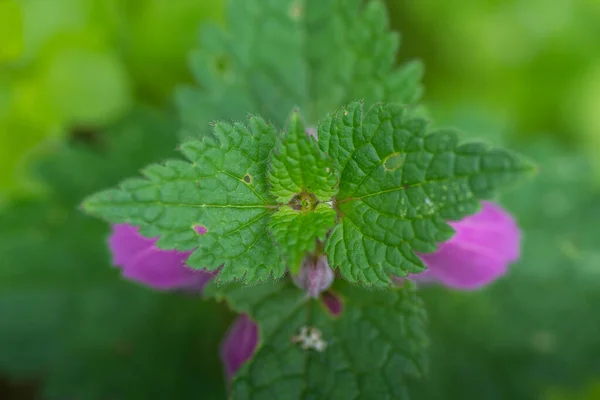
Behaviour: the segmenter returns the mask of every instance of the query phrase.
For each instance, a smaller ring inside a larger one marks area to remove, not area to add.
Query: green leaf
[[[480,143],[458,144],[456,132],[441,129],[427,134],[425,120],[411,118],[404,107],[396,105],[379,105],[364,113],[361,104],[355,103],[327,118],[319,126],[319,142],[321,149],[332,157],[335,167],[341,172],[336,206],[343,217],[340,224],[335,227],[325,246],[331,267],[338,267],[349,281],[375,285],[389,285],[390,275],[401,276],[422,271],[425,267],[415,253],[436,251],[436,243],[451,238],[453,231],[446,221],[460,219],[477,211],[481,200],[493,197],[497,188],[511,184],[536,169],[529,162],[516,155],[502,149],[491,149]]]
[[[312,253],[316,248],[317,240],[325,242],[326,234],[334,227],[337,215],[333,208],[326,204],[318,204],[314,210],[307,211],[297,210],[287,206],[283,206],[271,217],[268,227],[270,232],[281,248],[281,253],[285,255],[288,267],[293,273],[297,272],[306,253]]]
[[[208,123],[216,119],[233,120],[242,118],[247,112],[257,113],[283,127],[289,111],[296,105],[306,112],[308,124],[315,124],[329,110],[338,108],[356,99],[363,99],[369,104],[380,101],[414,104],[419,98],[422,91],[420,82],[422,71],[421,63],[411,63],[399,68],[395,67],[396,53],[399,47],[399,35],[389,32],[387,12],[382,1],[340,0],[230,0],[227,19],[228,33],[216,26],[204,26],[201,35],[201,48],[191,55],[191,68],[200,88],[183,87],[177,93],[177,102],[182,119],[188,129],[185,134],[202,135],[208,133]]]
[[[235,311],[248,314],[259,325],[259,342],[254,356],[239,369],[232,383],[232,399],[263,399],[270,398],[293,399],[376,399],[383,398],[408,399],[407,388],[409,382],[422,374],[424,367],[424,348],[426,344],[424,329],[425,317],[421,302],[415,295],[412,284],[407,283],[405,287],[381,291],[368,290],[339,281],[334,289],[343,303],[343,312],[338,316],[333,316],[321,301],[307,298],[304,292],[284,282],[265,284],[248,288],[235,284],[224,286],[211,285],[205,290],[207,295],[227,300]],[[316,334],[323,347],[305,349],[298,340],[303,330]]]
[[[269,151],[273,148],[276,134],[274,128],[260,118],[250,117],[249,128],[239,123],[233,125],[222,123],[214,125],[214,138],[205,137],[202,141],[194,140],[185,142],[180,149],[190,162],[168,161],[162,165],[153,164],[142,171],[146,178],[125,180],[118,188],[105,191],[92,196],[84,202],[84,209],[91,214],[101,217],[112,223],[129,223],[141,227],[141,232],[148,236],[161,236],[157,244],[161,248],[184,251],[196,249],[186,262],[190,267],[215,270],[222,266],[218,279],[227,281],[244,278],[248,282],[257,282],[270,276],[281,277],[285,271],[285,266],[266,231],[267,220],[275,210],[277,204],[268,192],[266,178],[266,167]],[[206,228],[207,233],[201,235],[198,231],[199,226]]]
[[[281,203],[289,203],[294,196],[302,194],[313,194],[319,201],[329,201],[337,192],[337,183],[338,177],[332,167],[331,161],[327,155],[320,150],[317,141],[307,134],[298,111],[294,111],[289,119],[287,131],[271,155],[270,166],[267,176],[270,187],[270,193]]]

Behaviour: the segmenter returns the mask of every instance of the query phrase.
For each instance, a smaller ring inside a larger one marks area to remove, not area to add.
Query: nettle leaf
[[[177,91],[177,102],[181,117],[187,128],[185,136],[211,134],[208,130],[209,122],[217,119],[234,120],[243,118],[247,112],[259,114],[280,126],[284,124],[289,110],[297,105],[306,112],[308,122],[314,124],[329,111],[356,99],[363,99],[369,104],[380,101],[414,104],[421,95],[422,67],[420,63],[409,63],[397,69],[395,62],[400,40],[398,34],[390,32],[386,9],[382,1],[371,1],[366,4],[361,0],[229,0],[226,32],[216,25],[204,25],[201,35],[201,47],[191,55],[191,69],[200,88],[184,87]]]
[[[289,203],[293,197],[302,193],[309,193],[315,196],[318,201],[330,201],[337,192],[337,183],[338,177],[332,166],[330,158],[320,150],[317,141],[311,136],[307,135],[298,112],[294,111],[289,120],[287,130],[270,156],[270,166],[267,176],[270,187],[270,193],[281,203]]]
[[[267,233],[266,227],[269,216],[273,214],[277,205],[267,188],[266,167],[269,152],[274,146],[276,135],[274,128],[258,117],[250,117],[249,125],[217,123],[214,127],[214,138],[207,138],[185,142],[180,149],[190,162],[175,160],[161,164],[153,164],[142,171],[146,179],[132,179],[122,182],[118,188],[101,192],[88,198],[84,203],[85,210],[112,223],[129,223],[141,227],[141,232],[147,236],[160,236],[157,246],[167,249],[188,250],[196,249],[187,261],[189,267],[215,270],[222,266],[218,279],[226,281],[244,278],[245,282],[256,282],[272,276],[281,277],[285,271],[285,265]]]
[[[285,282],[263,284],[249,288],[236,284],[222,286],[212,285],[205,290],[207,295],[228,301],[234,310],[248,314],[259,325],[259,341],[254,356],[240,368],[233,380],[231,398],[236,399],[344,399],[376,399],[383,398],[408,399],[407,388],[409,382],[423,374],[426,342],[424,328],[426,319],[421,301],[415,296],[413,285],[407,282],[406,287],[380,291],[368,290],[339,280],[334,287],[335,293],[343,303],[343,312],[335,317],[320,300],[308,299],[304,292]],[[302,340],[303,334],[313,335],[313,346]]]
[[[436,251],[436,243],[451,238],[453,231],[446,220],[459,220],[477,211],[480,206],[480,200],[492,197],[497,188],[510,184],[535,170],[534,166],[517,155],[502,149],[493,149],[481,143],[458,144],[457,134],[449,130],[439,130],[427,133],[425,120],[410,118],[406,108],[398,105],[378,105],[365,113],[360,103],[353,103],[346,108],[329,116],[320,124],[318,132],[320,148],[331,156],[335,167],[341,172],[336,206],[343,217],[326,242],[325,248],[331,267],[338,267],[349,281],[375,285],[388,285],[392,275],[401,276],[422,271],[425,267],[415,253]]]
[[[268,227],[273,237],[280,246],[287,262],[288,267],[293,273],[297,273],[305,254],[313,252],[316,248],[317,240],[324,242],[328,232],[332,229],[335,224],[337,216],[336,211],[327,204],[322,203],[317,205],[314,210],[296,210],[288,206],[283,206],[271,217]]]

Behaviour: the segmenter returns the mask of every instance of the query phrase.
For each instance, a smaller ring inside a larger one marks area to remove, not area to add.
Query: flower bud
[[[230,382],[232,378],[245,361],[251,358],[254,352],[258,342],[258,327],[254,321],[252,321],[248,315],[244,314],[237,318],[229,329],[221,346],[221,359],[225,369],[226,380]]]
[[[294,283],[300,288],[306,290],[309,296],[316,298],[324,291],[328,289],[332,285],[334,278],[334,274],[328,264],[326,256],[322,255],[316,258],[312,256],[308,256],[304,260],[299,273],[293,277]]]

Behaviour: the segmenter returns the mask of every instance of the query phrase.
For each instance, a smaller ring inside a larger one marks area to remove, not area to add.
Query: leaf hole
[[[393,153],[389,155],[383,160],[383,165],[386,171],[393,171],[401,167],[403,161],[401,153]]]

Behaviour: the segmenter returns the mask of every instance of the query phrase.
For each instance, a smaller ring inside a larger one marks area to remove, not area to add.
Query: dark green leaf
[[[412,118],[403,106],[395,105],[379,105],[364,113],[361,104],[354,103],[327,118],[319,125],[319,142],[321,149],[332,157],[335,166],[341,173],[336,206],[343,217],[340,224],[335,227],[325,246],[331,267],[338,267],[349,281],[375,285],[389,285],[390,275],[401,276],[422,271],[425,267],[415,252],[435,252],[438,242],[449,239],[454,231],[445,221],[460,219],[477,211],[480,206],[480,200],[492,197],[498,188],[510,185],[535,171],[535,167],[526,160],[506,150],[490,148],[482,143],[468,143],[459,145],[456,133],[448,130],[438,130],[428,133],[425,120]]]
[[[251,117],[249,127],[239,124],[232,125],[223,123],[216,124],[214,129],[215,137],[188,141],[181,146],[181,150],[190,162],[175,160],[160,165],[153,164],[143,170],[146,179],[132,179],[122,182],[118,188],[101,192],[87,199],[84,203],[85,210],[112,223],[129,223],[141,227],[142,233],[148,236],[160,236],[157,246],[167,249],[189,250],[196,249],[186,263],[193,268],[205,268],[212,271],[222,267],[218,276],[221,281],[243,279],[247,282],[256,282],[272,276],[277,278],[283,275],[286,268],[266,232],[267,221],[277,204],[267,190],[266,173],[268,153],[273,147],[276,135],[273,127],[267,124],[261,118]],[[207,233],[201,234],[199,227],[206,227]]]
[[[424,326],[425,318],[420,301],[415,295],[412,285],[383,291],[366,290],[340,281],[333,288],[343,303],[343,312],[335,317],[320,301],[308,299],[305,293],[281,281],[247,288],[238,285],[214,286],[207,289],[207,294],[228,301],[234,310],[249,314],[259,325],[259,343],[254,357],[241,367],[234,379],[232,389],[232,399],[274,399],[407,399],[408,382],[422,374],[425,342]]]

